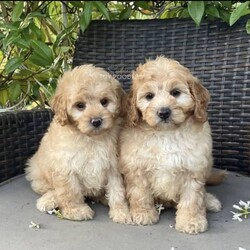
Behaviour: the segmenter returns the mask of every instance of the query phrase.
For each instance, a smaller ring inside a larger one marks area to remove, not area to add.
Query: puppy
[[[211,194],[205,192],[205,182],[209,175],[213,164],[211,131],[208,123],[206,110],[209,100],[209,94],[197,78],[192,75],[189,70],[176,61],[161,56],[154,60],[149,60],[143,65],[139,65],[132,75],[132,86],[128,98],[128,115],[126,125],[120,136],[120,170],[124,176],[127,195],[129,202],[131,215],[134,223],[143,225],[157,223],[159,216],[155,207],[155,202],[160,201],[167,204],[172,203],[177,204],[176,223],[175,228],[179,231],[191,234],[195,234],[207,230],[206,208],[213,211],[221,210],[221,203]]]
[[[122,111],[122,101],[125,95],[119,83],[109,74],[102,69],[91,65],[83,65],[65,73],[59,81],[56,91],[51,103],[52,108],[55,114],[54,118],[42,140],[37,152],[34,155],[27,163],[26,174],[27,180],[31,181],[31,188],[41,196],[37,201],[37,208],[41,211],[47,211],[57,207],[59,208],[64,218],[71,220],[88,220],[93,218],[95,212],[84,202],[86,197],[94,197],[101,198],[105,193],[110,208],[109,215],[112,220],[119,223],[129,223],[130,219],[129,212],[125,198],[125,191],[122,178],[118,171],[117,162],[117,139],[122,123],[121,113]]]

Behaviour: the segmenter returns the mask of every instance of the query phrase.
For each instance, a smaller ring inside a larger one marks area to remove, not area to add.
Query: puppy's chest
[[[105,183],[107,176],[107,172],[109,169],[112,162],[115,158],[115,151],[113,154],[111,150],[114,147],[110,143],[106,144],[102,142],[98,143],[91,143],[78,144],[76,152],[68,152],[68,160],[70,168],[77,174],[80,181],[87,188],[93,188],[100,189]]]
[[[171,135],[165,134],[167,135],[153,136],[148,140],[146,152],[144,152],[144,161],[147,162],[146,166],[147,166],[146,170],[151,186],[153,192],[156,197],[160,197],[164,199],[174,200],[178,200],[178,196],[183,185],[186,181],[190,173],[200,172],[202,170],[207,168],[209,164],[209,145],[201,143],[196,139],[189,136]]]
[[[140,152],[140,156],[142,161],[150,163],[150,169],[153,165],[154,171],[160,172],[160,176],[164,172],[170,172],[182,169],[183,170],[193,170],[198,167],[202,167],[206,165],[209,157],[210,146],[209,143],[204,143],[199,141],[198,137],[188,135],[166,133],[167,134],[160,133],[149,136],[142,145]]]

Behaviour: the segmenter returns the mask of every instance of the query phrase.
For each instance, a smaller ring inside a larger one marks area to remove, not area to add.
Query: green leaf
[[[190,1],[188,4],[188,11],[191,17],[195,22],[198,26],[200,25],[202,17],[203,17],[205,7],[204,6],[204,1]]]
[[[230,14],[229,12],[222,8],[217,9],[219,10],[219,14],[221,19],[228,24],[229,24]]]
[[[23,11],[24,3],[24,1],[17,1],[19,2],[15,2],[15,5],[11,14],[11,18],[13,22],[18,21]]]
[[[5,39],[5,35],[1,33],[0,34],[0,42],[4,37]]]
[[[14,57],[16,58],[11,58],[6,65],[5,68],[6,73],[9,74],[9,73],[14,71],[22,64],[23,58],[21,57]]]
[[[40,41],[32,40],[31,41],[31,47],[33,48],[33,52],[32,55],[34,55],[30,57],[33,61],[34,63],[34,60],[41,63],[37,64],[43,66],[48,66],[52,64],[54,59],[53,54],[53,53],[50,47],[49,47],[44,43]],[[37,59],[37,57],[40,57],[40,59]]]
[[[181,9],[180,16],[178,17],[183,18],[190,18],[190,15],[187,8],[182,10]]]
[[[207,5],[205,9],[205,12],[210,15],[214,17],[215,17],[219,18],[220,16],[218,9],[213,5]]]
[[[50,80],[50,85],[53,90],[54,92],[57,86],[57,79],[53,78]]]
[[[10,101],[14,101],[20,96],[21,92],[21,87],[20,83],[15,81],[14,83],[13,81],[8,89],[8,94]]]
[[[84,16],[87,26],[88,26],[91,20],[92,16],[93,3],[91,2],[86,2],[84,6]]]
[[[21,38],[20,33],[17,31],[11,31],[3,41],[3,47],[5,48]]]
[[[0,61],[3,61],[4,56],[5,56],[3,52],[3,51],[0,50]]]
[[[105,16],[107,20],[111,21],[110,18],[109,14],[105,5],[100,1],[93,1],[94,4],[101,13]]]
[[[32,37],[30,33],[31,31],[29,27],[26,28],[21,31],[21,37],[17,42],[13,43],[16,44],[22,48],[28,48],[30,49],[31,47],[30,42],[31,44]]]
[[[85,20],[84,13],[80,16],[79,22],[80,28],[83,33],[87,28],[87,25]]]
[[[230,26],[231,26],[241,18],[241,17],[245,15],[250,14],[250,9],[249,11],[248,6],[250,2],[250,1],[246,1],[245,3],[241,3],[236,9],[234,9],[230,16]]]
[[[246,28],[247,34],[250,34],[250,19],[249,19],[246,24]]]
[[[32,35],[34,35],[34,36],[31,37],[35,38],[33,37],[36,36],[34,37],[38,40],[41,40],[42,38],[42,33],[41,29],[40,29],[36,26],[34,22],[31,22],[29,26],[30,30],[32,31]]]
[[[42,57],[37,53],[32,53],[32,54],[29,58],[30,62],[37,66],[44,67],[50,66],[53,63],[49,61]]]
[[[30,45],[30,44],[29,40],[21,38],[19,39],[12,44],[16,45],[18,48],[29,49]]]
[[[124,20],[129,19],[130,15],[131,17],[131,13],[132,9],[131,6],[129,6],[126,8],[120,13],[119,20]]]
[[[1,29],[6,30],[10,30],[15,31],[13,30],[18,30],[19,28],[17,25],[17,23],[20,23],[18,22],[16,22],[11,24],[5,23],[1,23]]]
[[[80,19],[79,21],[80,27],[83,33],[89,25],[91,21],[92,17],[93,2],[86,2],[84,6],[84,10],[81,16],[80,15]]]
[[[32,89],[33,94],[37,99],[40,95],[39,89],[41,87],[37,84],[35,84]]]
[[[58,25],[57,21],[47,17],[48,18],[44,18],[43,21],[43,26],[45,27],[47,26],[53,34],[57,35],[60,31],[62,29],[58,29]],[[46,32],[43,28],[42,31],[42,32],[46,34]]]
[[[1,90],[0,91],[0,103],[3,105],[1,106],[6,106],[8,99],[8,91],[5,89]]]

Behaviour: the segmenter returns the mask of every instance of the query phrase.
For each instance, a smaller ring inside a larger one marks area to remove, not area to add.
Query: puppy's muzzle
[[[103,120],[102,119],[102,118],[97,117],[99,118],[94,118],[90,120],[91,125],[96,128],[99,128],[101,125]]]
[[[158,117],[162,119],[160,120],[166,121],[171,115],[171,109],[170,109],[166,107],[165,108],[161,108],[157,113]]]

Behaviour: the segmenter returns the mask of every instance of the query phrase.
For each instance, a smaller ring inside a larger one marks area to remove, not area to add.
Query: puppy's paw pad
[[[62,208],[61,211],[62,216],[67,219],[72,220],[80,221],[85,220],[89,220],[93,219],[94,215],[94,212],[89,206],[85,205],[77,205],[77,206]]]
[[[132,220],[135,224],[142,225],[148,225],[157,223],[159,219],[159,215],[157,211],[154,209],[150,210],[138,211],[135,211],[137,210],[131,211]]]
[[[200,217],[198,218],[190,218],[189,220],[179,221],[178,222],[178,218],[175,227],[178,231],[190,234],[197,234],[206,231],[208,227],[208,223],[206,218],[202,218]]]
[[[128,224],[132,224],[132,221],[131,216],[128,209],[126,208],[122,209],[120,208],[118,209],[111,209],[109,212],[109,216],[113,221],[117,223]]]

